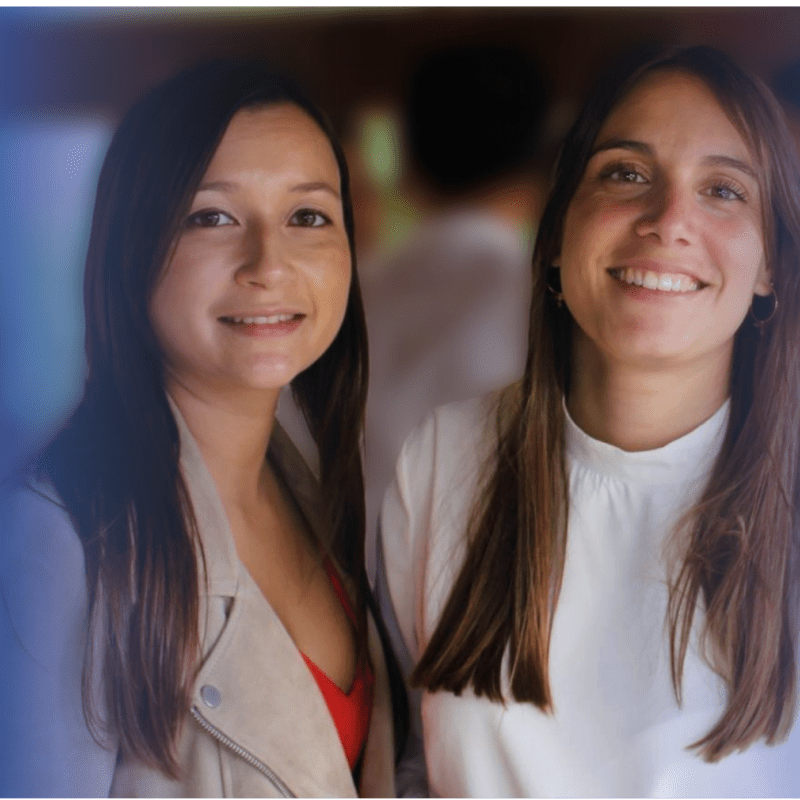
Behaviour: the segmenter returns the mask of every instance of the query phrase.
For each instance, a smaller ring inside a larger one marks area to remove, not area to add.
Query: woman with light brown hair
[[[779,107],[766,88],[717,51],[699,47],[674,51],[607,77],[593,93],[565,142],[536,244],[528,358],[523,380],[495,396],[439,409],[406,444],[382,511],[382,543],[388,592],[421,699],[427,779],[434,794],[499,796],[796,795],[800,792],[800,736],[796,731],[798,633],[800,450],[800,168]]]

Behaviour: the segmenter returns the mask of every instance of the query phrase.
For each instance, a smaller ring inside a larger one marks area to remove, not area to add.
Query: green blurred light
[[[399,138],[396,121],[389,113],[372,113],[365,117],[362,124],[361,139],[361,147],[364,157],[365,166],[371,178],[380,189],[387,191],[394,189],[398,185],[400,174],[400,155]]]

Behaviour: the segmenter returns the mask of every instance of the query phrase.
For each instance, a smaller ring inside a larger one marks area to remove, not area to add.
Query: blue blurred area
[[[98,118],[36,117],[4,118],[0,123],[0,266],[0,397],[0,467],[4,472],[48,438],[80,398],[84,374],[82,289],[83,268],[98,171],[112,132],[110,123]]]

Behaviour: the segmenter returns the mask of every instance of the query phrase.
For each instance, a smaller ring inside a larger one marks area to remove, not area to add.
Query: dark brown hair
[[[560,251],[565,214],[583,174],[597,134],[611,111],[644,77],[656,71],[673,71],[695,76],[707,86],[742,135],[760,166],[766,255],[780,308],[761,333],[749,316],[736,333],[731,379],[731,409],[726,437],[705,492],[679,528],[680,549],[670,581],[668,619],[673,684],[679,700],[682,670],[697,603],[705,605],[704,637],[707,658],[728,684],[728,704],[718,724],[693,746],[710,762],[763,737],[771,743],[785,734],[792,722],[797,676],[798,540],[800,392],[800,166],[779,107],[767,88],[715,49],[695,47],[671,51],[645,63],[628,64],[604,76],[564,142],[550,198],[541,221],[535,252],[528,356],[524,378],[501,395],[497,409],[497,444],[485,471],[485,484],[472,510],[467,558],[414,675],[415,681],[431,690],[444,689],[459,693],[469,685],[479,694],[501,701],[501,664],[506,647],[510,649],[510,687],[513,698],[553,711],[548,666],[551,631],[565,562],[568,508],[563,401],[569,390],[572,318],[547,289],[547,272]]]
[[[122,755],[139,759],[175,778],[179,774],[174,748],[188,705],[199,652],[200,544],[186,487],[179,471],[179,434],[164,390],[162,358],[148,315],[151,294],[202,177],[233,115],[241,109],[289,101],[303,109],[327,135],[338,163],[345,227],[353,253],[353,218],[345,159],[326,119],[294,83],[269,67],[251,62],[218,62],[193,68],[163,83],[130,109],[115,133],[100,175],[86,264],[84,295],[88,370],[83,399],[67,425],[40,457],[39,464],[53,482],[76,525],[84,546],[92,621],[103,640],[102,666],[108,719],[101,720],[91,700],[92,665],[90,641],[84,671],[84,708],[91,730],[100,738],[108,729],[118,735]],[[367,386],[366,331],[355,264],[343,324],[328,350],[293,382],[293,391],[319,448],[322,497],[330,539],[321,544],[355,581],[359,642],[365,647],[368,585],[363,561],[364,533],[363,479],[359,449]]]

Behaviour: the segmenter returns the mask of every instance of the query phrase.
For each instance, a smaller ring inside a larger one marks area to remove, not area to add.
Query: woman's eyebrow
[[[645,156],[651,157],[655,154],[652,146],[640,141],[613,137],[600,142],[592,151],[590,158],[601,152],[613,149],[623,149],[630,150]],[[747,162],[737,158],[723,154],[714,154],[704,157],[703,162],[709,166],[727,166],[738,170],[752,178],[757,180],[757,174],[751,165]]]
[[[314,182],[307,182],[295,185],[291,189],[291,191],[296,192],[324,191],[332,194],[335,198],[340,199],[340,194],[336,189],[328,183],[324,181],[318,181]]]
[[[212,181],[210,182],[205,182],[200,185],[197,190],[198,192],[203,191],[212,191],[216,190],[221,191],[226,191],[235,188],[236,184],[228,181]]]
[[[632,140],[613,137],[600,142],[591,152],[590,158],[600,152],[613,149],[624,149],[631,150],[645,156],[652,156],[654,152],[651,146],[643,142],[636,140]]]
[[[758,179],[756,172],[750,164],[735,157],[720,154],[718,155],[710,155],[704,158],[704,162],[710,166],[727,166],[738,170],[750,177],[756,180]]]
[[[290,191],[300,193],[304,192],[323,191],[330,193],[336,198],[340,200],[340,193],[335,188],[325,181],[313,181],[311,182],[304,182],[290,187]],[[227,181],[211,181],[203,183],[199,186],[197,191],[231,191],[238,187],[238,183]]]

